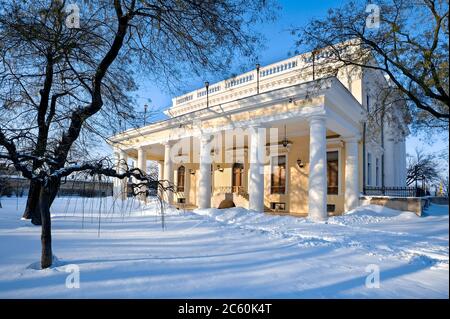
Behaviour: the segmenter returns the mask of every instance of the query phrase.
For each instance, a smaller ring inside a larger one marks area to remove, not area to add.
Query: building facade
[[[340,214],[359,206],[359,197],[365,186],[406,186],[406,164],[405,141],[408,131],[400,105],[378,112],[381,87],[387,83],[386,79],[374,70],[343,67],[334,75],[322,74],[315,69],[307,53],[254,70],[174,98],[171,107],[165,112],[169,119],[122,132],[110,139],[118,166],[132,159],[138,168],[146,170],[148,160],[158,163],[159,179],[176,186],[176,193],[168,194],[166,200],[173,204],[199,208],[239,206],[260,211],[280,212],[323,220],[330,214]],[[123,182],[117,181],[115,188],[118,194],[123,188]]]

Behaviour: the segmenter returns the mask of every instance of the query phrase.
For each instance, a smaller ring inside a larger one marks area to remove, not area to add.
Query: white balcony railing
[[[305,54],[285,60],[260,68],[259,73],[259,77],[260,85],[270,83],[271,80],[277,80],[279,76],[294,72],[307,67],[313,63],[308,58],[310,54]],[[226,80],[215,83],[209,86],[208,95],[210,100],[228,93],[233,92],[237,89],[245,89],[248,87],[256,87],[257,77],[257,72],[255,68],[254,70],[245,73]],[[173,105],[170,109],[170,113],[173,115],[179,115],[183,113],[184,106],[189,106],[195,104],[206,102],[206,88],[201,88],[173,99]]]

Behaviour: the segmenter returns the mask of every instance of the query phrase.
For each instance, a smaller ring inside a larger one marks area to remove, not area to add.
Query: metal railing
[[[383,196],[406,197],[421,197],[428,196],[431,194],[427,190],[419,187],[381,187],[365,186],[363,192],[364,195],[373,196]]]

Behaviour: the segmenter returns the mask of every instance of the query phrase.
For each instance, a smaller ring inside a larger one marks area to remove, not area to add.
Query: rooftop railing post
[[[205,82],[206,92],[206,102],[207,106],[205,107],[209,108],[209,82],[207,81]]]
[[[260,69],[260,65],[258,62],[256,65],[256,69],[257,73],[256,71],[257,88],[257,94],[259,94],[259,77]]]

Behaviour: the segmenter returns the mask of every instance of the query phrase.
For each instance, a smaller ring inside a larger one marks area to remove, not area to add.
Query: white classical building
[[[147,161],[157,161],[159,168],[159,179],[176,186],[176,193],[168,195],[166,200],[173,204],[191,208],[240,206],[259,211],[283,213],[325,220],[329,214],[341,214],[358,206],[360,195],[366,187],[406,186],[406,165],[405,138],[408,133],[403,106],[400,102],[378,113],[381,88],[387,85],[385,78],[378,71],[342,66],[334,77],[323,73],[312,65],[311,54],[306,53],[271,65],[260,67],[230,79],[211,84],[173,99],[171,107],[165,112],[169,119],[120,133],[111,139],[117,163],[126,163],[131,157],[142,170],[147,169]],[[120,193],[125,187],[119,181],[115,190]]]

